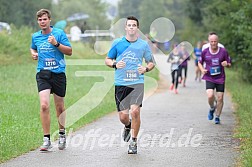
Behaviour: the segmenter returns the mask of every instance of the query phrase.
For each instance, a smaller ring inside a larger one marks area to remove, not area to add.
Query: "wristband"
[[[60,43],[58,41],[56,45],[53,46],[58,47],[60,46]]]
[[[113,68],[117,69],[116,64],[118,63],[114,62],[112,66],[112,68]]]
[[[150,71],[148,67],[146,67],[146,72],[149,72]]]

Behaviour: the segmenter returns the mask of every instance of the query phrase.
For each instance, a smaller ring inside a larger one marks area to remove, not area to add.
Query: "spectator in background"
[[[80,41],[81,37],[80,39],[81,31],[81,30],[76,24],[74,27],[73,25],[70,29],[71,41],[76,42],[76,41]]]

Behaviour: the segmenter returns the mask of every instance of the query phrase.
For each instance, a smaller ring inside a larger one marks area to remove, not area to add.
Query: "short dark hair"
[[[139,22],[137,18],[133,16],[128,16],[127,19],[126,23],[127,25],[127,21],[130,20],[135,20],[137,22],[137,26],[139,29]]]
[[[40,9],[36,14],[37,18],[38,20],[38,18],[44,16],[42,15],[46,14],[50,20],[51,16],[51,11],[47,9]]]
[[[209,37],[211,35],[217,35],[217,33],[213,31],[212,31],[208,33]]]

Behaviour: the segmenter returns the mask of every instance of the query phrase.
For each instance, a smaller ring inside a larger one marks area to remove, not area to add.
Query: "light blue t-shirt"
[[[148,62],[153,61],[153,57],[151,51],[147,42],[139,38],[134,42],[131,42],[127,41],[125,37],[114,40],[112,47],[108,53],[108,57],[112,59],[115,59],[117,63],[118,61],[123,60],[126,64],[125,68],[120,68],[115,70],[115,85],[118,86],[124,86],[137,84],[144,83],[144,76],[143,74],[139,74],[137,69],[139,65],[142,65],[143,59],[144,58],[146,62]]]
[[[51,34],[55,37],[56,41],[63,45],[71,47],[71,45],[64,31],[60,29],[56,28],[53,28],[51,25],[52,31],[52,32],[48,34],[42,34],[41,30],[37,32],[32,35],[31,49],[37,50],[38,54],[38,59],[37,72],[38,72],[43,69],[46,70],[50,70],[55,73],[60,73],[65,72],[65,64],[64,55],[63,53],[59,51],[59,49],[50,43],[48,42],[48,38]]]

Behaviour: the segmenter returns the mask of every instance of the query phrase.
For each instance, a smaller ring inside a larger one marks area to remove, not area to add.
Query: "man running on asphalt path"
[[[119,113],[119,117],[121,122],[125,125],[123,136],[124,141],[128,142],[130,140],[130,136],[132,136],[129,146],[128,153],[131,154],[137,154],[137,137],[140,127],[140,108],[142,104],[144,92],[144,73],[148,72],[154,68],[153,57],[151,51],[147,42],[143,40],[138,37],[139,25],[138,19],[133,16],[128,16],[125,27],[126,32],[126,36],[115,40],[105,60],[105,64],[110,67],[115,69],[115,98],[117,109]],[[143,57],[147,65],[146,67],[142,65],[143,61]],[[132,120],[130,120],[129,115],[129,109],[130,113]],[[131,128],[132,130],[131,135],[130,132]]]

